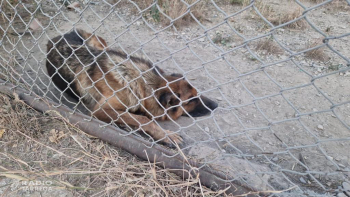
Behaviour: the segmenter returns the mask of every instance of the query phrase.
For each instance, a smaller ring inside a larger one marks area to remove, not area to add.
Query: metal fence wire
[[[193,96],[205,96],[218,103],[218,107],[207,115],[199,117],[183,116],[176,120],[157,121],[155,116],[149,119],[167,132],[162,139],[154,139],[140,131],[141,126],[134,127],[108,122],[100,127],[111,124],[129,131],[126,135],[137,135],[150,141],[153,145],[175,134],[181,136],[184,141],[175,155],[165,155],[170,158],[183,153],[188,157],[198,159],[202,167],[206,166],[226,174],[259,191],[276,191],[270,195],[283,196],[301,196],[326,195],[350,196],[350,151],[350,50],[350,0],[266,0],[262,1],[232,0],[119,0],[84,1],[32,0],[2,0],[0,22],[0,78],[7,83],[22,87],[38,98],[44,98],[69,107],[76,113],[92,114],[103,106],[92,109],[85,105],[83,98],[73,99],[55,85],[45,66],[48,53],[46,43],[52,43],[52,50],[58,50],[58,42],[50,42],[54,37],[81,30],[94,34],[85,38],[90,39],[95,35],[105,40],[108,46],[98,55],[91,53],[94,57],[93,64],[103,54],[108,54],[108,50],[118,50],[126,54],[122,61],[113,65],[116,69],[129,60],[136,70],[138,62],[131,57],[142,57],[151,63],[151,68],[159,67],[166,73],[179,73],[199,93]],[[140,70],[137,77],[132,80],[120,77],[124,86],[117,90],[112,87],[113,95],[109,97],[99,93],[107,101],[119,96],[118,92],[127,89],[134,95],[139,94],[132,91],[131,86],[134,80],[145,80],[146,70]],[[95,88],[97,81],[105,80],[106,72],[97,79],[86,78],[92,82],[86,89]],[[141,104],[144,98],[137,98],[136,105],[125,105],[124,114]],[[69,58],[61,54],[65,62],[55,68],[62,68]],[[80,58],[76,63],[88,68]],[[181,100],[177,106],[184,106],[185,100]],[[156,88],[149,97],[156,97]],[[89,77],[85,68],[80,72]],[[170,87],[170,81],[163,88]],[[114,69],[117,75],[120,70]],[[72,71],[77,79],[78,74]],[[143,126],[148,123],[138,123]]]

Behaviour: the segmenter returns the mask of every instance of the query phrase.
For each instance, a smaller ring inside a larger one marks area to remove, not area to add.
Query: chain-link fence
[[[0,23],[0,77],[4,83],[12,83],[25,89],[38,98],[44,98],[69,107],[76,113],[88,114],[106,122],[101,127],[112,124],[130,131],[125,135],[137,135],[150,141],[150,146],[166,141],[168,146],[174,142],[181,143],[177,153],[164,156],[171,158],[183,154],[200,162],[199,168],[207,167],[233,178],[224,179],[227,183],[237,180],[258,191],[268,191],[276,196],[327,195],[350,196],[350,155],[348,149],[350,142],[350,4],[349,0],[282,0],[249,1],[245,0],[157,0],[148,0],[54,1],[37,1],[2,0]],[[191,116],[202,104],[208,115],[196,117]],[[72,32],[71,36],[61,37]]]

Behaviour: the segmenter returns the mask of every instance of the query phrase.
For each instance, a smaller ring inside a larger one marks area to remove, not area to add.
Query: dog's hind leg
[[[100,120],[104,121],[105,122],[109,122],[113,119],[117,124],[126,124],[129,126],[133,127],[137,127],[141,129],[150,135],[155,139],[158,140],[162,139],[162,143],[163,142],[171,146],[175,141],[178,145],[182,144],[183,140],[180,135],[179,135],[168,130],[163,129],[151,120],[145,116],[139,115],[134,114],[122,111],[118,111],[111,109],[98,109],[93,115]],[[119,114],[123,114],[120,117]]]

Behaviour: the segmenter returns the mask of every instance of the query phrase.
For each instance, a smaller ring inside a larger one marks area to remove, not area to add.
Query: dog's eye
[[[172,107],[173,106],[176,105],[180,103],[180,100],[176,98],[172,98],[169,103]]]
[[[200,99],[196,98],[191,100],[187,103],[189,104],[192,103],[196,103],[200,101],[198,100]]]
[[[172,112],[176,112],[177,111],[177,107],[173,108],[172,107]]]

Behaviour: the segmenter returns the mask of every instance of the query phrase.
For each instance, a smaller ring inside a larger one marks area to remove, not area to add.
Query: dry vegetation
[[[275,25],[278,25],[283,24],[296,19],[301,16],[302,16],[302,12],[303,12],[301,7],[297,7],[293,6],[295,7],[289,10],[285,13],[284,11],[282,14],[282,12],[275,15],[269,17],[269,21]],[[307,23],[304,19],[300,19],[296,21],[287,25],[287,27],[294,29],[302,29],[307,27]]]
[[[350,11],[350,7],[346,0],[334,0],[330,2],[329,2],[324,5],[323,6],[327,9],[327,13],[337,14],[340,11],[344,12],[349,11]],[[312,3],[311,6],[316,6],[314,5],[319,4],[325,2],[325,0],[304,0],[300,2],[303,3]]]
[[[223,46],[228,46],[230,42],[232,42],[233,39],[232,38],[230,35],[222,35],[222,33],[216,33],[213,39],[211,40],[216,44],[221,44]]]
[[[164,15],[166,15],[172,19],[177,19],[174,24],[177,27],[181,27],[186,26],[195,21],[189,13],[185,14],[188,10],[187,5],[180,0],[158,0],[158,4],[160,11],[157,6],[152,6],[148,13],[144,15],[145,17],[161,23],[164,25],[170,25],[170,20]],[[203,10],[207,1],[203,0],[194,5],[191,9],[191,13],[196,19],[200,21],[204,19]],[[151,0],[133,0],[138,5],[140,9],[144,9],[150,6],[155,1]],[[196,0],[186,0],[185,2],[190,5],[196,2]],[[177,17],[182,17],[178,19]]]
[[[283,9],[275,9],[270,5],[264,1],[256,1],[254,5],[265,18],[274,25],[279,25],[292,21],[301,16],[302,16],[303,9],[294,3],[288,3],[289,5],[285,7],[289,8],[285,10]],[[301,19],[287,25],[287,27],[294,29],[303,29],[307,26],[307,22],[303,19]],[[261,17],[257,15],[259,14],[254,14],[257,16],[256,17],[260,18]],[[248,3],[244,3],[245,6]]]
[[[247,0],[230,0],[230,4],[234,4],[241,5],[247,4]]]
[[[7,17],[12,18],[14,14],[14,10],[11,7],[11,5],[16,5],[17,3],[17,1],[10,1],[11,4],[7,3],[6,1],[2,1],[0,9],[1,9],[0,16],[0,26],[1,24],[0,33],[0,39],[1,39],[4,33],[4,28],[6,28],[7,27],[9,22],[8,21],[6,18]]]
[[[306,57],[316,60],[322,61],[323,62],[329,60],[329,58],[327,54],[325,53],[324,48],[325,47],[320,47],[322,48],[316,48],[318,49],[311,50],[305,53]],[[306,49],[309,49],[323,44],[322,41],[322,39],[315,39],[317,40],[310,41],[308,44]]]
[[[269,38],[265,39],[259,39],[258,43],[257,41],[256,50],[259,51],[266,51],[268,55],[269,54],[281,54],[283,52],[281,48],[278,45],[278,44],[273,41],[273,38]]]
[[[36,7],[39,5],[34,1],[30,1],[23,4],[21,4],[19,0],[9,0],[7,1],[1,1],[0,24],[1,28],[0,29],[0,39],[1,39],[4,32],[3,30],[7,30],[8,33],[7,36],[12,36],[10,35],[18,36],[18,33],[22,33],[24,32],[33,16],[38,16],[39,14],[30,15],[32,14],[29,12],[34,12]],[[11,27],[9,27],[9,24],[11,20]]]
[[[41,193],[42,196],[154,196],[210,196],[218,194],[200,185],[196,176],[188,180],[182,180],[177,176],[156,166],[151,162],[144,162],[125,152],[109,145],[91,136],[87,135],[69,123],[54,111],[47,114],[39,113],[11,95],[0,94],[0,193],[4,196],[24,195],[22,188],[11,188],[13,183],[25,180],[30,181],[51,181],[53,185],[50,185],[55,193]],[[40,195],[32,192],[33,197]]]

